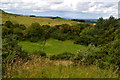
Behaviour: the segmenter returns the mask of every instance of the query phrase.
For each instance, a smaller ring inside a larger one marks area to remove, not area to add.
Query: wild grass
[[[64,41],[60,41],[55,39],[48,39],[45,46],[44,52],[47,53],[48,56],[58,54],[65,52],[77,53],[78,50],[83,50],[87,49],[87,47],[82,45],[74,44],[73,41],[68,40]],[[24,50],[31,53],[32,52],[38,51],[42,51],[43,42],[41,41],[35,43],[27,41],[21,41],[19,44],[22,46],[23,50]]]
[[[118,75],[114,73],[111,69],[107,70],[103,70],[98,68],[97,66],[93,65],[88,66],[80,65],[76,66],[71,63],[70,61],[66,61],[65,63],[67,64],[68,62],[68,65],[63,65],[64,61],[50,61],[49,59],[41,58],[35,58],[31,60],[23,64],[23,63],[19,61],[15,63],[14,64],[12,68],[10,70],[8,67],[6,75],[4,75],[4,78],[11,78],[9,77],[14,78],[117,78],[118,76]],[[58,63],[58,65],[55,64]]]

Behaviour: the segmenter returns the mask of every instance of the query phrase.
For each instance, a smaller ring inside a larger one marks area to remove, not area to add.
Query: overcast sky
[[[107,18],[111,15],[115,17],[118,17],[118,0],[105,0],[107,1],[101,0],[0,0],[0,9],[4,10],[4,11],[16,14],[30,15],[45,16],[58,16],[66,18],[72,18],[89,19],[96,19],[100,17]]]

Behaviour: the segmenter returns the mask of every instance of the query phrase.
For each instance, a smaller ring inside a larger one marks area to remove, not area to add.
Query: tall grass
[[[80,65],[76,66],[71,63],[70,61],[50,61],[49,59],[41,58],[35,58],[35,56],[32,60],[27,62],[23,64],[23,63],[19,61],[15,63],[14,64],[12,68],[13,69],[9,69],[8,67],[6,75],[4,75],[4,79],[7,75],[7,77],[16,78],[117,78],[118,76],[118,75],[114,73],[111,69],[107,70],[103,70],[98,68],[98,67],[94,65],[88,66]],[[64,65],[64,62],[67,64],[68,65]]]

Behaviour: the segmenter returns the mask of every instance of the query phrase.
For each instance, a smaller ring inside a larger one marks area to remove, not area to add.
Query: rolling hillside
[[[4,12],[5,11],[0,10],[0,13],[2,13],[2,15],[0,15],[1,18],[2,16],[2,23],[0,23],[1,25],[3,23],[4,25],[5,21],[9,20],[15,23],[18,23],[23,24],[27,27],[28,25],[29,27],[31,23],[36,22],[40,24],[41,25],[48,25],[52,26],[56,25],[65,24],[73,25],[79,23],[77,22],[76,22],[64,19],[52,19],[48,17],[32,17],[28,16],[20,15],[13,14]]]
[[[19,15],[7,13],[1,10],[0,11],[2,14],[0,17],[1,21],[0,26],[3,25],[0,29],[2,29],[2,42],[2,75],[4,79],[7,78],[119,78],[120,76],[120,58],[119,51],[118,53],[119,45],[118,34],[120,30],[119,25],[120,20],[118,20],[111,16],[108,20],[104,20],[103,18],[100,18],[95,26],[91,23],[80,22],[76,22],[68,20],[58,17],[37,17],[33,15],[27,16],[23,15]],[[51,27],[47,26],[39,26],[42,25],[50,25]],[[62,25],[53,27],[55,25]],[[26,26],[24,26],[20,24],[24,24]],[[19,23],[17,24],[14,23]]]

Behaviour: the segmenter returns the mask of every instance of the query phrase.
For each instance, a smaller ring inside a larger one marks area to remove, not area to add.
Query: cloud
[[[81,15],[81,13],[85,13],[83,14],[87,13],[90,14],[88,13],[97,14],[106,14],[106,16],[109,15],[114,15],[116,16],[118,12],[118,6],[116,1],[115,3],[115,0],[113,1],[114,0],[109,0],[114,2],[103,2],[103,0],[101,0],[101,2],[97,0],[83,0],[85,1],[81,0],[1,0],[0,2],[1,6],[0,4],[0,9],[7,10],[17,11],[18,9],[19,11],[32,10],[29,12],[33,11],[31,12],[38,13],[39,11],[39,14],[44,12],[53,11],[59,13],[57,12],[64,11],[69,11],[67,12],[71,11],[72,13],[73,11],[72,15],[71,13],[69,14],[70,17],[70,14],[71,14],[72,16],[73,14],[74,13],[74,16],[75,15]],[[67,16],[68,16],[67,14],[63,14]],[[48,15],[50,14],[48,13],[47,13]],[[116,0],[117,1],[119,0]],[[75,13],[74,12],[77,12]]]
[[[31,10],[34,12],[46,12],[48,10]]]
[[[117,12],[117,3],[112,3],[98,2],[85,2],[81,3],[81,2],[77,4],[77,11],[85,12],[92,13],[110,13]]]

